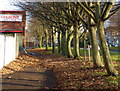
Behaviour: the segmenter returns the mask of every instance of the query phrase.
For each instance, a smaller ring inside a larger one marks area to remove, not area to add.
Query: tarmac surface
[[[0,86],[2,86],[2,91],[7,90],[5,89],[9,90],[14,89],[16,91],[19,89],[19,90],[24,91],[33,89],[36,90],[49,89],[53,89],[55,84],[56,84],[55,81],[54,77],[52,73],[52,70],[46,69],[42,64],[41,66],[40,59],[36,61],[35,62],[36,58],[32,57],[34,58],[25,55],[25,56],[19,58],[11,62],[11,63],[4,67],[3,68],[0,72],[0,75],[2,75],[0,78]],[[41,58],[43,59],[42,56]]]

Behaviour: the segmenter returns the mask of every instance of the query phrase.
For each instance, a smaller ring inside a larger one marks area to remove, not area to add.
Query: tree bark
[[[54,31],[52,31],[52,53],[55,53],[55,44],[54,35]]]
[[[47,51],[48,49],[48,32],[49,31],[45,30],[45,45]]]
[[[67,57],[69,58],[73,58],[74,57],[72,52],[71,49],[71,42],[73,38],[73,35],[69,35],[71,36],[68,36],[67,41],[67,47],[68,53]]]
[[[78,22],[76,20],[73,27],[74,27],[74,38],[73,36],[74,44],[74,58],[79,57],[80,56],[79,49],[79,41],[78,28]]]
[[[42,37],[40,37],[39,40],[39,48],[42,48]]]
[[[110,54],[108,46],[106,40],[106,38],[104,30],[104,22],[102,21],[101,20],[97,26],[99,34],[100,41],[102,53],[103,58],[106,70],[107,70],[108,75],[110,75],[114,76],[118,75],[118,73],[116,69],[114,67]]]
[[[98,44],[96,35],[96,31],[95,27],[92,27],[91,25],[90,30],[90,32],[89,30],[91,39],[92,51],[93,63],[95,68],[102,67],[103,67],[102,60],[101,62],[100,54],[98,48]]]
[[[62,36],[61,41],[61,50],[63,55],[67,55],[68,51],[67,50],[67,31],[66,30],[62,30],[62,34],[61,38]]]
[[[103,59],[105,67],[107,71],[107,74],[113,76],[119,75],[118,74],[118,73],[116,69],[114,67],[110,54],[106,39],[105,33],[104,30],[104,21],[103,21],[105,17],[107,17],[108,16],[113,4],[114,3],[109,3],[107,6],[106,10],[103,11],[105,11],[103,15],[102,13],[102,17],[99,16],[101,16],[100,9],[100,4],[98,1],[95,6],[96,12],[96,19],[97,23],[96,21],[97,27],[97,28],[99,35],[100,44],[101,46],[100,45],[101,48]]]
[[[58,33],[58,53],[61,53],[61,34],[59,30]]]
[[[52,32],[49,36],[49,47],[52,47]]]

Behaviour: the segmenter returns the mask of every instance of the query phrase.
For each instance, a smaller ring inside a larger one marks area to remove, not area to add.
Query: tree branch
[[[104,21],[108,19],[112,16],[117,13],[118,10],[119,12],[120,6],[115,9],[110,12],[112,12],[109,16],[104,19]]]
[[[107,17],[108,17],[109,14],[111,9],[112,9],[113,4],[115,3],[113,2],[108,2],[104,11],[101,17],[102,21],[103,20]]]
[[[96,21],[95,18],[94,14],[90,8],[88,7],[87,7],[80,2],[77,3],[85,10],[88,15],[90,15],[93,20]],[[88,10],[88,8],[89,8],[89,9]]]

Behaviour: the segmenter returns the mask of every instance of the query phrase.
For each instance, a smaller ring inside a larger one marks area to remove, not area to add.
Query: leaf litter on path
[[[34,56],[30,55],[22,54],[14,61],[13,61],[5,67],[2,70],[2,72],[3,78],[5,74],[6,75],[10,77],[9,79],[12,79],[11,74],[15,74],[13,73],[24,71],[24,69],[29,69],[27,68],[31,67],[31,70],[34,69],[32,72],[35,74],[34,71],[40,72],[41,69],[40,68],[45,71],[45,70],[49,70],[51,71],[47,73],[52,73],[51,77],[48,78],[51,82],[47,82],[44,84],[48,84],[46,87],[45,85],[41,87],[39,86],[37,87],[38,84],[35,83],[36,86],[30,85],[33,86],[34,89],[44,88],[45,89],[51,89],[49,88],[58,89],[95,89],[118,89],[118,85],[119,85],[115,77],[110,77],[106,76],[106,71],[104,68],[98,69],[94,69],[93,66],[92,61],[78,60],[70,58],[63,57],[62,55],[53,53],[49,53],[45,50],[35,49],[29,50],[31,49],[27,50],[30,52],[43,54],[40,56]],[[51,84],[52,80],[54,80],[54,83],[52,83],[53,86],[49,85]],[[36,75],[37,76],[33,78],[38,78],[40,77]],[[117,65],[116,68],[118,68]],[[40,82],[42,81],[37,81]],[[27,79],[26,77],[25,79]]]

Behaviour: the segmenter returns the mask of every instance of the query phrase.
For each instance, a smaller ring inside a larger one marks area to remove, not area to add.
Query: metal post
[[[88,45],[88,58],[89,56],[88,61],[90,61],[90,45]]]

